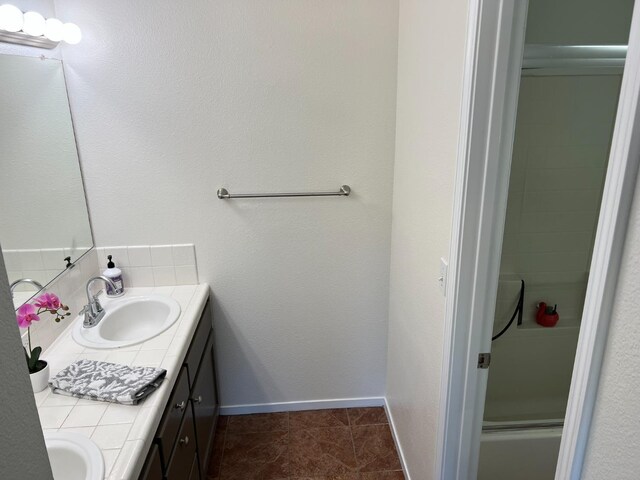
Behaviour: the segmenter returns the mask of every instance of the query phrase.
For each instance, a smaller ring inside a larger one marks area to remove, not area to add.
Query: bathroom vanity
[[[174,479],[187,479],[192,480],[204,478],[214,436],[218,410],[214,363],[212,319],[210,301],[207,301],[167,404],[140,477],[141,480]]]
[[[121,299],[100,298],[105,310],[109,311],[109,303],[144,295],[165,295],[180,303],[180,316],[172,326],[153,338],[141,343],[124,347],[99,349],[82,347],[72,339],[72,324],[60,335],[45,353],[54,375],[76,360],[90,359],[136,366],[140,365],[161,367],[167,370],[167,376],[158,389],[139,405],[121,405],[58,395],[46,390],[34,395],[44,433],[75,432],[90,438],[100,449],[105,461],[106,480],[127,480],[198,479],[206,477],[206,468],[214,434],[218,410],[213,351],[212,319],[208,284],[163,287],[129,288]],[[77,318],[73,322],[81,322],[83,318]]]

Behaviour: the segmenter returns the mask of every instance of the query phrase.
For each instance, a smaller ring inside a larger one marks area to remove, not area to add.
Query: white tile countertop
[[[80,359],[88,359],[118,363],[126,365],[160,367],[167,370],[166,378],[160,388],[139,405],[125,405],[81,399],[52,393],[49,389],[35,394],[36,402],[43,431],[67,431],[82,434],[93,440],[101,450],[105,461],[105,480],[134,480],[138,478],[167,402],[209,294],[209,285],[202,285],[127,289],[125,297],[149,294],[162,294],[173,298],[181,305],[181,314],[176,323],[160,335],[140,344],[114,349],[97,350],[78,345],[71,337],[72,324],[83,320],[77,317],[41,357],[49,363],[52,377],[73,362]],[[100,301],[106,309],[111,299],[101,296]]]

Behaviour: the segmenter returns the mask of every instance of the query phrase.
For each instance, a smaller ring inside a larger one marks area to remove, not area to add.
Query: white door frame
[[[488,372],[477,368],[478,353],[490,351],[509,179],[526,18],[526,0],[470,0],[461,121],[457,165],[449,273],[446,290],[445,336],[436,473],[437,480],[468,480],[476,477],[480,437]],[[636,1],[634,11],[628,49],[591,266],[556,476],[556,480],[579,479],[585,454],[614,294],[640,158],[640,1]]]

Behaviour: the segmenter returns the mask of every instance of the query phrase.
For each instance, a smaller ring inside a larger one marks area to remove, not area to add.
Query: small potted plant
[[[28,347],[28,352],[25,347],[25,355],[32,385],[34,392],[40,392],[46,388],[49,380],[49,364],[44,360],[40,359],[42,349],[39,345],[32,349],[30,330],[31,324],[35,321],[39,321],[42,313],[48,313],[54,316],[55,322],[59,322],[65,317],[70,315],[68,306],[62,304],[59,298],[54,293],[46,293],[36,298],[33,304],[29,303],[23,304],[17,311],[16,317],[19,327],[27,329]]]

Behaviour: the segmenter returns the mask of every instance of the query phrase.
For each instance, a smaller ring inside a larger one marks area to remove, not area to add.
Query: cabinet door
[[[206,472],[210,453],[213,445],[213,437],[215,429],[218,402],[217,401],[215,372],[214,365],[213,338],[215,338],[211,332],[204,351],[204,355],[197,374],[192,392],[192,397],[200,462],[201,471]]]
[[[201,478],[201,474],[199,468],[197,455],[193,460],[192,466],[191,469],[191,473],[189,477],[189,480],[200,480]]]
[[[193,337],[187,354],[185,360],[189,372],[190,386],[193,387],[197,370],[198,370],[208,338],[212,329],[211,301],[207,301],[204,309]]]
[[[161,459],[158,446],[153,444],[144,466],[142,472],[140,476],[140,480],[163,480],[164,478],[163,474],[162,467]]]
[[[193,462],[197,455],[195,432],[191,409],[188,409],[184,416],[182,425],[178,434],[178,440],[173,454],[167,467],[167,480],[182,480],[189,479],[191,475]]]
[[[183,367],[177,378],[175,386],[166,408],[165,412],[156,436],[164,459],[168,459],[171,455],[176,443],[177,435],[182,422],[185,411],[190,410],[189,405],[189,401],[190,395],[187,370]]]

